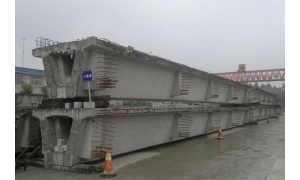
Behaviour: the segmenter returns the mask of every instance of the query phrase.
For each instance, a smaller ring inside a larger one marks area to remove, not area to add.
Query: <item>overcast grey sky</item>
[[[93,36],[110,40],[125,46],[129,45],[140,51],[150,52],[154,55],[193,67],[214,73],[223,72],[237,71],[238,64],[245,63],[247,70],[285,68],[285,7],[284,0],[194,0],[178,1],[174,0],[166,1],[143,1],[139,0],[115,1],[82,1],[44,1],[16,0],[15,39],[15,66],[22,66],[23,37],[25,38],[24,59],[24,67],[43,69],[42,60],[32,56],[31,50],[35,47],[35,37],[45,37],[61,42],[66,42]],[[280,86],[282,82],[275,84]]]

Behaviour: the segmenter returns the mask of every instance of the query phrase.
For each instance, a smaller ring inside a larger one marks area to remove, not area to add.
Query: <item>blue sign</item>
[[[83,82],[92,81],[93,79],[92,70],[86,70],[88,71],[83,71],[82,74],[82,78]]]

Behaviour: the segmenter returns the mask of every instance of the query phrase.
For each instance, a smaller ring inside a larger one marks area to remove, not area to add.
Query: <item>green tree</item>
[[[41,88],[41,90],[42,94],[46,96],[47,98],[48,96],[47,86],[45,86]]]
[[[32,94],[33,90],[32,86],[29,84],[23,84],[22,87],[22,91],[20,91],[20,94],[28,94],[26,95],[31,94]]]
[[[266,87],[266,85],[262,83],[260,87],[261,89],[265,89]]]
[[[266,88],[272,88],[272,86],[268,83],[266,86]]]
[[[259,86],[257,82],[255,82],[254,87],[258,88]]]

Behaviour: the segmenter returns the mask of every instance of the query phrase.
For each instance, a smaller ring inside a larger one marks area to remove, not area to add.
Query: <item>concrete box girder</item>
[[[215,76],[208,73],[153,56],[146,55],[140,56],[135,56],[131,54],[136,52],[135,50],[131,51],[125,51],[126,47],[118,45],[114,50],[113,45],[105,45],[110,43],[94,38],[85,39],[85,40],[62,43],[33,50],[33,56],[43,58],[44,67],[46,72],[47,79],[47,84],[52,98],[81,97],[88,96],[87,88],[87,84],[81,81],[81,73],[85,70],[93,70],[95,79],[91,84],[91,88],[94,92],[94,96],[110,95],[112,99],[133,99],[156,100],[191,101],[226,103],[244,103],[247,90],[251,89],[255,92],[259,92],[261,101],[266,100],[265,104],[271,104],[265,99],[272,99],[274,95],[260,90]],[[102,76],[109,77],[114,81],[118,81],[110,88],[103,88],[99,80]],[[96,85],[100,83],[100,88]],[[137,51],[139,55],[142,53]]]
[[[96,109],[55,109],[51,110],[33,110],[33,116],[38,117],[43,117],[50,121],[54,121],[58,119],[66,119],[66,117],[74,119],[71,127],[69,139],[66,139],[67,150],[56,152],[52,150],[55,146],[59,145],[58,141],[59,137],[56,133],[63,130],[57,128],[62,128],[62,126],[55,126],[55,123],[45,123],[46,127],[42,132],[43,146],[45,157],[45,163],[58,165],[71,166],[83,162],[91,161],[96,159],[103,158],[103,153],[108,148],[113,148],[113,155],[121,154],[132,151],[185,138],[191,137],[215,131],[220,127],[224,129],[242,125],[254,119],[249,119],[250,115],[250,111],[231,111],[209,112],[190,112],[154,114],[141,114],[122,116],[99,116],[91,115]],[[272,107],[258,106],[253,110],[254,114],[260,113],[258,119],[266,118],[269,115],[274,117],[276,108]],[[269,112],[263,114],[260,112]]]

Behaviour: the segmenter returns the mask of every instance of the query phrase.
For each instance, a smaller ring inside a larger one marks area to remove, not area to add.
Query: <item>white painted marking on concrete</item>
[[[244,127],[238,127],[236,128],[224,131],[222,131],[223,136],[224,138],[224,134],[225,135],[237,132],[243,130],[248,129]],[[211,139],[212,138],[217,138],[218,136],[217,137],[218,132],[214,133],[213,133],[206,136],[206,137]]]
[[[117,170],[130,164],[132,164],[145,159],[155,156],[159,155],[162,153],[150,152],[139,152],[135,153],[127,155],[113,159],[113,166],[114,170]]]

